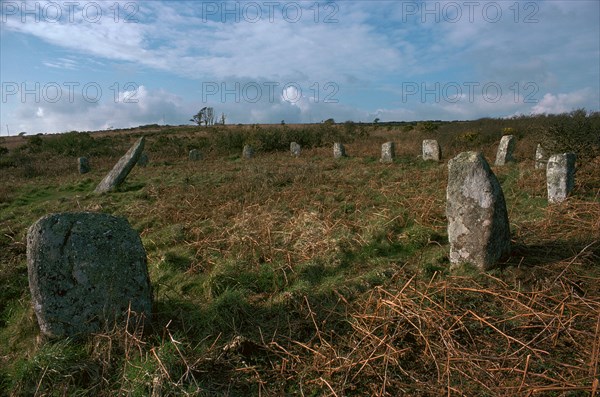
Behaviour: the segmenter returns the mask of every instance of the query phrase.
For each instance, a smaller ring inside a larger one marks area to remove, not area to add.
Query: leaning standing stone
[[[291,155],[295,157],[299,157],[301,152],[301,145],[295,142],[291,142],[290,145],[290,149]]]
[[[334,158],[337,158],[346,157],[346,154],[345,149],[342,143],[336,142],[334,145],[333,150]]]
[[[381,157],[380,162],[385,163],[389,163],[393,162],[395,155],[395,147],[394,142],[389,141],[391,142],[382,143],[381,152]]]
[[[544,149],[541,145],[542,144],[538,144],[536,149],[535,158],[535,169],[545,169],[547,163],[548,157],[545,150]]]
[[[151,319],[152,307],[152,292],[147,269],[146,254],[139,236],[130,226],[126,219],[104,213],[75,213],[52,214],[41,218],[29,228],[27,236],[27,260],[29,283],[35,313],[42,333],[51,337],[63,337],[107,331],[128,316],[130,325],[138,320]]]
[[[508,217],[504,196],[500,184],[481,153],[473,152],[463,152],[450,161],[448,165],[449,171],[447,193],[447,202],[446,213],[448,220],[448,233],[450,244],[450,262],[455,263],[469,262],[483,269],[491,269],[499,259],[510,251],[510,237]]]
[[[137,162],[137,165],[141,167],[146,167],[149,161],[149,157],[148,157],[147,153],[143,152],[140,156]]]
[[[422,158],[426,161],[430,160],[435,161],[440,161],[441,157],[441,150],[437,140],[426,139],[422,143]]]
[[[123,183],[130,171],[134,167],[143,151],[145,141],[143,136],[135,143],[98,185],[95,190],[96,193],[102,193],[114,190]]]
[[[89,172],[90,171],[90,167],[88,159],[85,157],[79,157],[78,160],[78,170],[80,174],[84,174]]]
[[[546,173],[547,177],[547,183],[548,199],[549,203],[559,203],[565,200],[573,188],[574,182],[576,155],[573,153],[565,153],[561,154],[557,154],[550,157],[547,163],[547,169]]]
[[[189,160],[194,161],[198,161],[202,159],[202,154],[199,150],[195,149],[193,149],[189,151],[189,155],[188,156]]]
[[[245,145],[243,148],[243,152],[242,154],[244,159],[250,159],[254,157],[254,151],[253,147],[249,145]]]
[[[497,152],[495,163],[496,166],[502,166],[509,162],[514,161],[513,154],[516,142],[516,141],[513,135],[504,135],[501,140]]]

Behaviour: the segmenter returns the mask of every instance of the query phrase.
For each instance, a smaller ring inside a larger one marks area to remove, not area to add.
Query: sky
[[[332,118],[337,122],[444,120],[461,120],[570,111],[581,107],[600,112],[600,2],[596,0],[542,1],[203,1],[1,1],[0,32],[0,74],[1,86],[0,135],[88,131],[153,124],[186,125],[202,107],[213,107],[216,116],[224,115],[226,124],[251,123],[313,123]]]

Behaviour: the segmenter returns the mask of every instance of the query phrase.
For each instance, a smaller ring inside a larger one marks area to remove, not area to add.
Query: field
[[[600,114],[575,114],[455,122],[382,124],[326,123],[316,125],[183,127],[149,126],[123,131],[3,138],[0,145],[0,395],[15,396],[172,396],[594,396],[600,389],[600,188]],[[67,211],[95,211],[124,216],[143,238],[154,294],[154,319],[144,327],[123,326],[80,340],[50,340],[40,337],[28,289],[25,238],[28,227],[44,214]],[[483,273],[468,265],[450,267],[445,215],[446,161],[464,150],[481,150],[492,165],[499,140],[505,132],[517,136],[516,163],[493,168],[503,188],[509,212],[512,252],[494,271]],[[571,197],[561,205],[547,205],[545,171],[533,169],[535,148],[540,140],[578,153],[576,184]],[[143,134],[147,138],[148,167],[135,167],[118,193],[95,195],[92,190],[129,146]],[[419,158],[423,138],[438,139],[443,151],[443,163],[425,162]],[[396,158],[393,164],[379,163],[381,143],[392,140],[396,145]],[[77,171],[76,158],[88,155],[93,171],[80,176]],[[332,142],[343,140],[349,158],[333,159]],[[244,142],[257,147],[256,157],[247,161],[240,157]],[[304,146],[300,158],[291,157],[287,148],[292,140]],[[189,162],[186,154],[194,147],[205,153],[202,161]]]

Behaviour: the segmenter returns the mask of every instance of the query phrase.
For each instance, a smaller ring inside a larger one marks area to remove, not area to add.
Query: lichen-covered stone
[[[395,153],[395,143],[390,141],[383,144],[382,143],[381,152],[381,157],[380,161],[383,163],[390,163],[394,161]]]
[[[346,157],[346,154],[345,149],[342,143],[336,142],[335,144],[334,142],[333,150],[334,158],[339,158]]]
[[[576,155],[572,153],[555,154],[549,158],[547,164],[547,170],[546,172],[547,178],[548,203],[560,203],[566,199],[574,187],[575,171]]]
[[[143,152],[140,156],[137,162],[137,165],[141,167],[145,167],[147,166],[149,162],[149,158],[147,154],[148,153]]]
[[[91,170],[89,162],[87,158],[85,157],[79,157],[78,160],[78,170],[80,174],[84,174],[89,172]]]
[[[497,152],[495,163],[496,166],[502,166],[509,162],[515,161],[514,160],[513,154],[516,143],[516,140],[513,135],[504,135],[501,139]]]
[[[146,254],[139,236],[130,226],[126,219],[106,214],[85,212],[53,214],[41,218],[30,227],[27,236],[27,260],[29,283],[35,313],[42,333],[50,337],[66,337],[110,330],[116,322],[122,323],[130,308],[130,323],[143,319],[150,321],[152,310],[152,292],[147,269]]]
[[[244,159],[250,159],[254,157],[254,150],[252,146],[247,144],[243,148],[243,152],[242,154]]]
[[[195,149],[191,149],[189,152],[189,153],[188,157],[190,161],[198,161],[202,159],[202,154],[199,150]]]
[[[143,151],[145,142],[144,137],[141,137],[116,164],[113,168],[98,185],[95,190],[96,193],[102,193],[112,191],[118,188],[124,181],[133,167],[135,166],[140,156]]]
[[[541,145],[542,144],[538,144],[536,148],[535,159],[535,169],[546,169],[546,168],[548,157],[545,150]]]
[[[295,157],[299,157],[301,152],[301,145],[295,142],[291,142],[290,145],[290,149],[291,155]]]
[[[509,253],[510,249],[510,235],[508,218],[504,196],[500,184],[481,153],[473,152],[463,152],[450,161],[448,165],[449,171],[448,180],[446,213],[448,220],[448,233],[450,244],[450,261],[455,264],[468,262],[483,269],[491,269],[501,257]]]
[[[437,141],[438,140],[428,139],[427,140],[423,140],[422,145],[422,156],[423,160],[428,161],[441,161],[441,149]]]

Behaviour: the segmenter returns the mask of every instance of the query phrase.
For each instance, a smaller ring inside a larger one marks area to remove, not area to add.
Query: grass
[[[123,152],[142,133],[147,134],[148,168],[135,167],[119,193],[95,196],[93,189],[122,152],[107,148],[111,137],[90,135],[35,143],[35,150],[10,148],[10,167],[0,167],[4,183],[0,192],[0,395],[72,396],[260,395],[489,396],[590,396],[598,391],[600,348],[600,199],[599,157],[578,164],[574,195],[561,205],[547,206],[544,173],[533,169],[536,123],[544,124],[547,120],[488,120],[441,124],[436,132],[357,125],[287,127],[280,136],[274,126],[233,127],[223,136],[194,127],[162,129],[158,127],[123,132],[114,140]],[[73,210],[104,212],[126,217],[143,239],[154,293],[154,321],[149,325],[130,324],[79,341],[41,339],[28,292],[25,248],[26,229],[43,214]],[[418,160],[421,139],[435,137],[441,142],[445,161],[464,150],[482,149],[489,161],[494,159],[495,141],[510,126],[519,137],[516,164],[493,168],[502,185],[509,210],[513,251],[498,269],[483,274],[468,266],[449,267],[445,212],[446,165]],[[77,143],[91,151],[92,173],[79,176],[75,164]],[[257,156],[249,161],[240,159],[238,148],[227,149],[231,142],[241,146],[247,139],[261,142]],[[349,158],[334,160],[329,140],[346,135]],[[378,163],[381,143],[394,140],[397,157],[392,165]],[[308,142],[297,159],[288,155],[290,139]],[[207,155],[199,162],[186,161],[188,148],[199,148]],[[31,163],[20,163],[17,156],[27,156]]]

